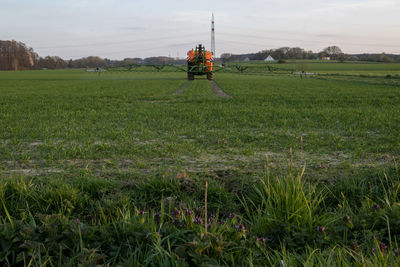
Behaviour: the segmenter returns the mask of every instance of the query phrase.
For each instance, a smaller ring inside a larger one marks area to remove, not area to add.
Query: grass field
[[[271,66],[292,71],[299,71],[304,70],[307,72],[311,72],[323,75],[330,75],[365,76],[380,77],[389,75],[393,78],[400,78],[400,63],[390,63],[364,62],[360,62],[348,61],[341,63],[333,61],[304,60],[290,60],[284,64],[279,64],[275,62],[269,63],[267,64]],[[245,62],[229,63],[233,66],[238,65],[255,67],[256,66],[265,66],[266,63],[262,61],[254,61],[250,62]]]
[[[400,151],[400,79],[384,77],[400,73],[400,64],[344,64],[338,63],[310,65],[308,71],[337,74],[303,78],[293,75],[249,75],[218,73],[215,78],[218,86],[233,98],[224,98],[213,93],[209,81],[200,77],[188,85],[184,73],[86,73],[81,70],[0,72],[0,263],[7,265],[59,266],[83,264],[176,266],[197,265],[257,265],[286,266],[309,265],[400,265],[398,242],[400,235],[400,177],[398,166]],[[205,220],[205,181],[208,181],[208,216]],[[291,68],[296,63],[287,63],[282,68]]]

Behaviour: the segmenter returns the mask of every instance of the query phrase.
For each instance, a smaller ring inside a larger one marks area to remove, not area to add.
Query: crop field
[[[390,75],[390,77],[400,78],[400,65],[399,63],[353,62],[352,61],[341,63],[332,61],[298,60],[289,60],[286,64],[268,63],[270,66],[293,71],[299,71],[314,72],[322,75],[361,76],[366,77],[370,76],[375,77],[380,77]],[[247,66],[265,66],[265,62],[261,61],[257,61],[248,63],[247,62],[231,63],[232,66],[238,65]]]
[[[301,77],[291,74],[276,74],[216,73],[214,84],[200,77],[189,83],[184,72],[118,72],[86,73],[81,70],[0,72],[0,265],[58,266],[93,265],[132,266],[379,266],[400,264],[400,176],[398,164],[400,152],[400,64],[307,63],[307,70],[323,75]],[[288,69],[297,68],[298,63],[275,64]]]

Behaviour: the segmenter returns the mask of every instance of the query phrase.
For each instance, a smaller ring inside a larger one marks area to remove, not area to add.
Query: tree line
[[[169,57],[151,57],[143,59],[141,58],[126,58],[122,60],[117,60],[105,59],[95,56],[91,56],[73,60],[65,60],[57,56],[51,56],[41,57],[31,48],[21,42],[13,41],[0,41],[0,70],[17,70],[40,69],[88,68],[115,67],[139,64],[151,65],[162,64],[185,64],[185,59],[176,59]],[[268,49],[256,53],[236,55],[228,53],[222,54],[220,59],[222,62],[252,60],[263,60],[270,56],[277,60],[283,61],[289,59],[320,59],[327,58],[342,61],[346,60],[365,61],[388,62],[400,62],[400,55],[383,54],[369,54],[347,55],[337,46],[330,46],[317,53],[298,47],[283,47],[276,49]]]
[[[39,55],[34,52],[32,48],[27,47],[24,43],[15,41],[0,41],[0,70],[25,70],[33,68],[37,63],[39,59]]]
[[[10,41],[0,41],[0,70],[18,70],[41,69],[61,69],[68,68],[103,67],[107,66],[106,60],[99,57],[94,56],[73,60],[67,61],[57,56],[51,56],[41,57],[31,48],[20,42],[14,40]]]
[[[14,41],[0,41],[0,70],[17,70],[40,69],[53,69],[76,68],[91,68],[116,67],[139,64],[155,65],[160,64],[184,64],[186,60],[177,60],[173,58],[160,56],[161,57],[151,57],[143,59],[141,58],[126,58],[122,60],[114,60],[101,58],[97,56],[91,56],[73,60],[65,60],[57,56],[51,56],[41,57],[30,48],[21,42]]]
[[[385,62],[389,63],[392,62],[400,62],[400,55],[388,54],[384,53],[378,54],[346,54],[342,51],[340,47],[336,46],[328,46],[321,51],[316,53],[310,50],[305,50],[299,47],[283,47],[276,49],[269,49],[265,50],[255,53],[245,54],[241,54],[237,55],[229,53],[225,53],[221,55],[221,60],[224,62],[234,61],[255,60],[263,60],[269,56],[271,56],[275,59],[281,61],[292,59],[303,60],[308,60],[325,59],[336,60],[341,62],[345,61],[362,61]]]

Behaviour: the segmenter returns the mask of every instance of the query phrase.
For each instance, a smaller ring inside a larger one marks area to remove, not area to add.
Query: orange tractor
[[[187,60],[188,68],[187,70],[188,80],[194,80],[194,76],[197,75],[207,75],[207,79],[209,80],[213,80],[214,78],[213,67],[213,61],[214,61],[212,52],[208,51],[206,51],[204,47],[200,44],[199,46],[194,49],[196,50],[191,50],[187,53],[188,57]]]

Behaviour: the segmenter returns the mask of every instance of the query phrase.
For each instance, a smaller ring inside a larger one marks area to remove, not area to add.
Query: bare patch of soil
[[[188,81],[177,90],[172,94],[174,95],[178,95],[183,93],[186,88],[190,85],[192,81]]]
[[[211,86],[214,93],[218,96],[223,98],[227,98],[229,99],[233,97],[229,95],[222,90],[215,82],[216,81],[210,81]]]

